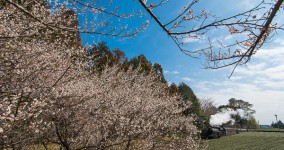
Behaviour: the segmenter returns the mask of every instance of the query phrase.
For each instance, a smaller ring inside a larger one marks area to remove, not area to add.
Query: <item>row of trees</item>
[[[182,115],[186,108],[190,107],[190,102],[184,102],[179,94],[170,94],[168,86],[163,77],[160,65],[153,65],[142,55],[129,61],[125,57],[123,53],[117,49],[110,52],[104,42],[89,48],[84,47],[79,40],[79,32],[60,27],[62,25],[70,27],[78,26],[76,15],[72,10],[58,8],[55,13],[40,1],[27,0],[19,1],[6,0],[0,2],[0,20],[1,24],[0,37],[0,136],[0,148],[26,149],[32,145],[42,144],[48,150],[48,144],[54,143],[65,149],[116,149],[120,148],[127,149],[176,149],[195,149],[199,146],[194,136],[198,131],[195,125],[193,117]],[[165,144],[162,139],[172,135],[179,135],[179,139],[173,139]]]

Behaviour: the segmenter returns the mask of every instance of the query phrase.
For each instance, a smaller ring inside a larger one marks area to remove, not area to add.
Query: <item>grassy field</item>
[[[207,150],[284,150],[284,133],[282,132],[245,132],[235,135],[222,137],[218,139],[212,139],[208,141]]]

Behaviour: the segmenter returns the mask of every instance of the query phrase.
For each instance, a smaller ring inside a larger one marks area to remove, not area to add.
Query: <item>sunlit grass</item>
[[[238,135],[228,136],[222,137],[218,139],[213,139],[208,141],[207,149],[210,150],[265,150],[269,149],[274,150],[278,150],[283,149],[284,145],[284,133],[280,132],[245,132],[247,133],[236,134]]]

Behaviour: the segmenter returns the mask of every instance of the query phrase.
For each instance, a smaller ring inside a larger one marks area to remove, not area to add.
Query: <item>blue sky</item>
[[[262,124],[271,124],[275,119],[274,114],[277,114],[279,119],[284,121],[284,43],[284,39],[283,32],[278,32],[273,41],[267,44],[254,56],[252,61],[245,66],[237,68],[232,78],[228,80],[227,76],[231,73],[231,67],[217,70],[212,70],[204,69],[202,64],[205,60],[191,58],[182,53],[174,43],[168,36],[143,9],[137,1],[131,0],[115,1],[120,7],[120,11],[125,12],[136,12],[141,9],[146,15],[141,17],[128,20],[119,20],[118,24],[128,23],[130,28],[141,24],[142,21],[149,20],[150,24],[145,31],[141,32],[138,36],[133,39],[117,38],[93,35],[82,35],[83,42],[91,44],[97,42],[106,41],[111,49],[115,48],[119,48],[124,51],[129,58],[143,54],[153,63],[158,63],[162,65],[167,81],[177,83],[184,82],[190,86],[199,98],[211,98],[219,105],[226,104],[231,97],[242,99],[253,104],[256,111],[255,117]],[[258,0],[244,0],[240,1],[230,0],[219,0],[209,1],[201,0],[197,7],[197,11],[205,8],[218,16],[222,17],[249,9],[260,1]],[[188,1],[184,0],[172,0],[161,9],[155,12],[165,21],[179,12]],[[234,36],[229,35],[224,32],[217,32],[207,35],[211,38],[220,38],[224,40],[234,40]],[[206,44],[202,40],[188,40],[187,48],[196,48]],[[279,15],[277,21],[281,22]],[[283,10],[279,14],[283,14]]]

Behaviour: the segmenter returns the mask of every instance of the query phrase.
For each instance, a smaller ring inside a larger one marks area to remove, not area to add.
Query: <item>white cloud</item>
[[[204,43],[206,38],[206,36],[202,35],[200,36],[196,37],[192,37],[184,38],[183,37],[182,42],[185,44],[197,42],[200,43]]]
[[[243,76],[233,76],[229,79],[235,81],[236,80],[240,80],[244,78]]]
[[[182,80],[187,81],[192,81],[194,80],[188,77],[183,77]]]
[[[268,61],[272,61],[268,59],[278,58],[276,59],[278,60],[282,60],[281,57],[278,56],[284,56],[283,45],[280,46],[276,47],[275,47],[268,49],[262,49],[257,52],[254,57],[257,58],[262,59],[266,59]]]
[[[182,42],[185,44],[199,41],[201,39],[193,38],[184,38]]]
[[[164,73],[167,74],[179,74],[181,72],[177,71],[173,71],[165,70]]]
[[[282,38],[278,38],[274,40],[273,39],[273,43],[280,45],[284,45],[284,39]]]
[[[181,72],[177,71],[174,71],[171,73],[175,74],[179,74]]]
[[[284,46],[278,46],[280,47],[276,47],[269,49],[260,49],[252,59],[255,61],[253,63],[249,63],[247,67],[240,67],[236,69],[235,74],[238,75],[249,77],[253,77],[255,81],[255,79],[264,78],[266,82],[275,82],[284,81],[284,50],[283,52]]]
[[[231,34],[227,36],[223,39],[226,41],[231,40],[233,38],[233,34],[232,36]]]

